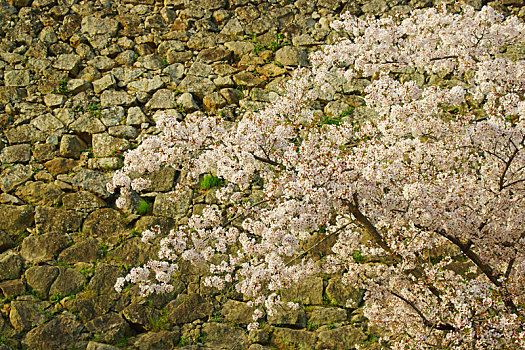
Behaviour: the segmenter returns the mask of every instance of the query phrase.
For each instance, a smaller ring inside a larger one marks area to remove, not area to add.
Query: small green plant
[[[341,116],[340,117],[340,118],[344,118],[344,117],[352,114],[354,109],[355,108],[351,107],[350,108],[342,112]]]
[[[360,263],[364,261],[364,257],[362,255],[360,251],[356,250],[354,250],[353,254],[353,258],[355,263]]]
[[[139,215],[144,215],[150,212],[151,210],[151,203],[145,200],[141,200],[138,205],[136,212]]]
[[[166,67],[169,65],[166,58],[163,58],[162,62],[163,60],[163,66]]]
[[[285,67],[284,66],[283,64],[278,61],[274,61],[274,64],[281,68]]]
[[[253,54],[257,54],[261,51],[263,51],[267,49],[267,47],[266,46],[261,44],[258,40],[256,34],[253,34],[252,39],[253,40],[251,40],[254,45],[254,49],[253,47],[252,52]]]
[[[100,103],[98,104],[89,105],[87,108],[87,111],[91,114],[96,117],[99,117],[101,112],[101,105]]]
[[[60,94],[67,95],[69,92],[69,88],[68,90],[67,83],[68,83],[67,79],[63,79],[61,80],[60,80],[57,91]]]
[[[129,341],[126,337],[122,336],[121,337],[114,345],[117,347],[121,347],[124,348],[128,346],[129,345]]]
[[[135,229],[133,229],[132,228],[131,233],[133,236],[139,236],[140,238],[141,234],[141,233]]]
[[[335,328],[335,326],[333,322],[329,324],[328,323],[327,327],[330,331],[332,329]]]
[[[215,187],[219,187],[222,183],[222,181],[220,178],[216,177],[212,174],[207,174],[206,173],[200,182],[199,186],[201,190],[208,190]]]
[[[188,345],[188,343],[187,339],[183,336],[180,337],[179,346],[184,346]]]
[[[101,251],[101,253],[102,257],[106,257],[108,253],[109,249],[107,244],[104,242],[102,242],[99,247],[100,247]]]
[[[290,42],[283,37],[285,36],[281,33],[276,34],[276,38],[272,39],[268,47],[268,48],[274,52],[275,52],[279,49],[285,46],[290,45]]]
[[[56,303],[60,301],[63,296],[59,293],[54,293],[49,299],[52,303]]]
[[[317,329],[319,327],[316,325],[314,325],[310,323],[307,323],[307,327],[306,328],[311,331],[313,331]]]
[[[341,122],[341,118],[335,118],[330,116],[326,116],[321,120],[320,124],[323,125],[334,125],[339,126]]]

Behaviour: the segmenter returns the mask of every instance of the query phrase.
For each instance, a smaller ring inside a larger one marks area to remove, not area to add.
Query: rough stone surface
[[[52,260],[56,254],[57,254],[67,246],[69,238],[63,234],[57,233],[50,233],[37,236],[27,236],[22,243],[20,254],[26,260],[33,263],[38,263]]]

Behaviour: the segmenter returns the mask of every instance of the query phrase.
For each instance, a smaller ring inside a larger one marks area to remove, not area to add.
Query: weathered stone
[[[61,199],[64,194],[58,187],[50,183],[45,183],[41,181],[34,182],[27,182],[22,186],[18,187],[16,191],[16,195],[24,201],[33,205],[46,206],[51,206],[58,205],[61,201]]]
[[[102,252],[98,241],[94,238],[89,237],[63,250],[58,257],[58,261],[63,263],[70,264],[74,264],[80,262],[91,263],[96,261],[102,257]]]
[[[67,99],[65,95],[59,94],[49,94],[44,96],[44,101],[45,105],[51,108],[57,107],[63,105]]]
[[[102,107],[121,106],[119,105],[125,106],[129,106],[136,102],[136,98],[130,95],[124,91],[106,90],[102,92],[100,99]]]
[[[229,36],[236,36],[243,35],[244,33],[244,28],[240,21],[236,18],[232,18],[225,24],[220,33]]]
[[[127,240],[117,248],[110,252],[109,257],[114,259],[120,263],[125,264],[131,266],[137,266],[145,264],[147,261],[154,260],[158,257],[158,250],[152,245],[147,245],[142,242],[140,238],[134,237]]]
[[[139,134],[139,130],[136,128],[130,125],[119,125],[115,126],[110,126],[108,129],[108,133],[112,136],[118,137],[120,138],[135,139]],[[131,121],[131,122],[135,123],[137,121],[135,115]],[[132,108],[136,108],[131,106],[130,111]]]
[[[120,349],[116,347],[111,345],[90,341],[87,345],[86,350],[118,350]]]
[[[55,175],[63,174],[67,173],[72,170],[72,169],[78,165],[78,161],[71,159],[58,157],[44,163],[44,165],[48,171]]]
[[[227,324],[212,322],[203,324],[201,332],[204,342],[207,347],[223,349],[230,349],[235,348],[246,349],[250,344],[246,332],[240,328],[234,328],[231,324]]]
[[[127,88],[133,91],[137,91],[149,93],[153,93],[155,91],[163,87],[164,84],[160,76],[156,75],[153,78],[149,79],[150,78],[145,78],[132,82],[127,85]]]
[[[167,109],[171,108],[175,105],[176,97],[175,93],[173,91],[166,89],[161,89],[156,91],[152,97],[146,104],[146,108],[151,109]]]
[[[91,290],[99,294],[104,294],[115,293],[114,286],[115,282],[118,277],[123,277],[125,274],[120,270],[117,267],[102,263],[98,263],[95,272],[88,285],[87,289]]]
[[[73,193],[69,193],[62,197],[62,201],[64,209],[71,210],[85,210],[89,211],[100,208],[106,206],[106,204],[103,200],[91,193],[86,191],[81,191]]]
[[[351,325],[324,331],[323,331],[318,334],[319,340],[317,347],[321,349],[325,349],[325,348],[337,350],[344,350],[354,348],[356,344],[362,344],[367,337],[364,333],[362,329]]]
[[[43,324],[50,317],[45,314],[50,311],[52,304],[46,301],[41,302],[39,301],[32,300],[30,301],[13,301],[11,304],[11,309],[9,315],[9,319],[14,328],[18,331],[27,331],[36,326]]]
[[[84,79],[72,79],[67,82],[67,87],[68,91],[72,94],[77,94],[90,88],[91,86],[90,82]]]
[[[347,320],[347,314],[346,310],[340,308],[326,307],[314,307],[308,319],[308,324],[317,327],[328,324],[335,323],[343,322]]]
[[[206,94],[211,93],[215,89],[215,85],[213,83],[210,79],[191,75],[187,75],[180,83],[178,89],[183,92],[188,92],[202,99]]]
[[[272,335],[271,343],[275,346],[280,350],[283,350],[299,348],[307,350],[311,350],[315,349],[317,337],[315,333],[302,330],[296,330],[285,328],[275,328],[275,329]]]
[[[100,115],[100,120],[104,123],[102,124],[110,127],[111,126],[117,126],[121,124],[125,118],[125,110],[123,107],[119,106],[114,106],[116,107],[103,108]]]
[[[58,275],[56,279],[51,286],[49,290],[49,295],[63,297],[72,294],[76,293],[81,290],[87,281],[82,273],[74,269],[65,267],[59,267],[59,271]]]
[[[95,81],[93,81],[93,88],[95,93],[98,94],[107,89],[114,88],[117,83],[117,82],[114,76],[110,73],[106,74],[101,78]]]
[[[17,233],[25,231],[25,229],[31,226],[34,222],[34,207],[27,205],[20,206],[10,205],[6,205],[0,204],[0,230],[3,230],[9,233]]]
[[[44,141],[46,137],[46,134],[39,130],[33,125],[29,124],[24,124],[13,128],[8,129],[5,133],[8,140],[10,144],[27,143],[42,141]]]
[[[220,313],[224,316],[226,320],[237,324],[246,325],[253,322],[252,316],[253,308],[248,306],[247,303],[245,303],[233,300],[228,300],[223,306]]]
[[[234,75],[233,78],[234,82],[238,85],[246,87],[257,87],[264,86],[265,82],[261,77],[257,76],[250,72],[244,71]]]
[[[193,98],[193,94],[185,92],[187,93],[180,94],[182,95],[177,98],[177,104],[181,106],[186,113],[190,113],[192,112],[200,109],[198,105]]]
[[[121,339],[131,335],[131,327],[122,317],[117,314],[113,313],[109,313],[95,318],[86,324],[86,329],[94,336],[102,341],[111,343],[119,341]]]
[[[15,164],[13,167],[7,168],[0,174],[0,189],[5,192],[10,192],[16,188],[19,185],[31,179],[33,175],[30,165]]]
[[[13,71],[8,71],[4,73],[4,80],[5,86],[10,86],[25,87],[29,85],[30,81],[30,74],[29,70],[11,70]]]
[[[163,216],[174,218],[185,216],[188,211],[191,204],[192,194],[188,192],[180,197],[180,199],[176,200],[171,200],[169,194],[161,194],[157,195],[154,203],[153,212],[154,215]]]
[[[110,180],[111,178],[109,174],[105,174],[92,170],[84,169],[73,177],[72,181],[72,185],[87,191],[91,192],[104,198],[108,197],[109,193],[107,192],[106,185]]]
[[[379,15],[386,12],[389,8],[388,3],[386,0],[370,0],[363,4],[361,7],[362,12],[366,14]]]
[[[209,110],[215,111],[216,110],[221,108],[225,106],[227,102],[221,94],[217,92],[213,92],[213,93],[206,95],[203,99],[203,103],[205,107]]]
[[[227,60],[231,57],[232,51],[228,50],[229,49],[222,48],[218,47],[220,48],[211,48],[202,50],[198,55],[197,58],[206,63],[212,63],[218,61],[223,61]]]
[[[88,62],[90,66],[94,67],[98,70],[102,72],[108,71],[112,69],[117,66],[117,62],[110,58],[105,56],[96,56]]]
[[[151,307],[146,306],[141,304],[134,303],[129,306],[122,311],[122,314],[125,319],[135,327],[146,329],[152,329],[153,327],[154,320],[161,316],[159,311]]]
[[[306,305],[319,305],[323,303],[323,281],[321,277],[311,277],[299,283],[283,290],[283,298],[290,301],[299,302]]]
[[[58,129],[62,129],[64,126],[62,122],[51,114],[48,113],[37,117],[31,121],[31,125],[33,125],[39,130],[46,132],[52,132]]]
[[[21,256],[10,251],[8,251],[0,255],[0,281],[7,280],[18,279],[21,275],[23,266]]]
[[[102,133],[104,134],[97,134],[93,135],[92,139],[93,149],[93,153],[95,157],[106,157],[115,155],[115,151],[116,152],[124,151],[128,149],[130,145],[127,140],[113,137],[108,134]]]
[[[2,230],[0,230],[0,253],[2,253],[8,249],[13,247],[16,245],[15,244],[11,238],[7,233]],[[0,209],[1,211],[1,207]]]
[[[178,63],[183,63],[191,60],[193,56],[193,55],[191,51],[186,51],[180,52],[172,50],[169,50],[166,57],[167,63],[171,65],[171,64]]]
[[[125,227],[122,222],[119,212],[113,209],[107,208],[96,210],[89,215],[86,219],[83,226],[83,232],[89,235],[104,238],[108,238],[112,236],[117,236],[121,234],[125,231]]]
[[[236,89],[230,88],[224,88],[219,91],[221,95],[226,101],[227,104],[230,105],[234,104],[238,104],[240,100],[243,96],[242,92]]]
[[[288,306],[284,306],[281,308],[277,308],[276,312],[272,316],[268,315],[267,319],[269,324],[279,326],[298,327],[302,328],[306,327],[306,317],[305,312],[303,308],[295,309],[289,308]]]
[[[128,112],[126,120],[126,124],[129,125],[134,125],[138,126],[148,121],[148,119],[140,107],[129,107]]]
[[[213,311],[213,305],[209,302],[208,302],[199,295],[197,294],[190,294],[183,302],[178,305],[175,304],[175,301],[170,302],[167,307],[168,311],[169,311],[168,316],[169,320],[175,324],[180,324],[189,323],[194,321],[198,319],[204,318],[211,315]]]
[[[347,286],[342,283],[340,277],[335,277],[330,279],[326,288],[326,294],[333,304],[334,303],[339,306],[344,307],[348,307],[357,308],[361,303],[363,299],[364,292],[354,288]]]
[[[81,151],[86,149],[87,147],[86,143],[79,137],[75,135],[63,135],[60,144],[60,154],[62,157],[79,159]]]
[[[69,239],[65,234],[51,233],[47,234],[43,234],[38,236],[27,236],[22,243],[20,254],[26,260],[33,263],[38,263],[53,260],[55,256],[67,246]],[[38,206],[37,208],[37,214],[38,212]]]
[[[1,283],[0,284],[0,290],[2,293],[4,298],[12,298],[25,294],[26,290],[26,288],[24,282],[20,279],[16,279],[18,280],[8,280]],[[2,323],[0,320],[0,325],[1,327]]]
[[[0,163],[8,163],[27,162],[30,160],[31,154],[31,146],[28,144],[18,144],[20,145],[15,145],[7,147],[3,149],[0,155]]]
[[[27,281],[28,286],[32,288],[37,295],[42,298],[47,299],[49,295],[49,289],[51,285],[55,280],[58,275],[59,271],[57,267],[51,266],[35,266],[30,268],[25,272],[25,276]]]
[[[103,123],[96,117],[89,113],[85,113],[80,116],[77,120],[70,125],[70,130],[80,132],[91,134],[99,133],[105,131],[105,127]]]
[[[35,215],[35,221],[37,229],[46,232],[72,232],[77,231],[80,227],[82,218],[75,211],[38,206],[37,205]]]
[[[140,350],[171,350],[177,347],[180,339],[180,333],[175,326],[176,330],[169,331],[151,332],[145,333],[140,335],[138,339],[133,345]]]
[[[74,315],[66,312],[58,316],[47,323],[32,329],[27,334],[22,341],[22,344],[29,348],[36,349],[70,350],[72,347],[76,347],[80,348],[82,344],[85,346],[85,336],[82,335],[84,328],[76,319]]]
[[[308,57],[305,51],[296,47],[290,46],[285,46],[275,52],[275,60],[283,65],[288,66],[300,66],[304,67],[309,65]]]
[[[79,56],[75,54],[63,54],[59,56],[58,56],[54,63],[53,62],[53,67],[57,69],[66,71],[74,75],[78,73],[81,60],[80,56]]]
[[[287,71],[284,67],[280,67],[275,64],[271,63],[256,68],[256,71],[260,74],[267,77],[275,77],[280,76],[286,73]]]
[[[99,18],[92,16],[87,16],[82,19],[81,28],[82,32],[93,36],[96,35],[105,35],[116,36],[118,29],[118,21],[108,18]]]

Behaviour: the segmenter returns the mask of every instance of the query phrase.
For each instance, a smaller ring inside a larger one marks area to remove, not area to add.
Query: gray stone
[[[102,107],[125,106],[129,106],[136,102],[136,98],[124,91],[106,90],[102,92],[100,99]]]
[[[130,144],[127,140],[123,139],[116,138],[105,133],[100,134],[96,134],[92,136],[93,153],[95,157],[103,157],[114,156],[116,151],[124,151],[129,148]]]
[[[148,119],[144,113],[142,111],[140,107],[129,107],[128,112],[126,120],[126,124],[129,125],[136,125],[134,126],[140,125],[148,121]]]
[[[234,75],[233,78],[234,82],[238,85],[246,87],[259,87],[264,86],[265,82],[261,77],[257,76],[252,73],[247,71],[243,71]]]
[[[187,75],[179,84],[179,90],[183,92],[188,92],[200,98],[202,98],[206,95],[210,93],[215,89],[215,85],[210,79],[191,75]]]
[[[4,230],[9,233],[19,233],[24,231],[34,223],[34,207],[27,205],[20,206],[12,205],[6,205],[0,204],[0,230]]]
[[[60,148],[59,152],[62,157],[79,159],[82,150],[88,149],[86,143],[79,137],[75,135],[69,135],[67,134],[62,136],[60,144]]]
[[[366,14],[379,15],[386,12],[389,8],[388,3],[386,0],[371,0],[366,2],[361,6],[361,10]]]
[[[189,323],[194,321],[211,315],[213,311],[213,305],[209,302],[208,302],[199,295],[197,294],[191,294],[185,298],[183,302],[177,305],[175,300],[171,302],[167,305],[168,315],[169,320],[175,324],[180,324]]]
[[[124,108],[120,106],[115,106],[117,107],[102,108],[100,119],[103,123],[103,125],[110,126],[115,126],[120,125],[120,124],[125,118],[125,110]]]
[[[0,283],[0,290],[2,293],[4,298],[13,298],[22,295],[26,293],[26,287],[24,283],[21,279],[17,279],[19,280],[8,280]],[[0,321],[0,327],[3,327],[3,321],[4,320]]]
[[[221,94],[217,92],[213,92],[213,93],[206,95],[203,99],[203,103],[205,107],[209,110],[214,111],[223,107],[226,106],[227,102]]]
[[[224,26],[221,31],[221,35],[222,34],[229,36],[236,36],[243,35],[244,33],[244,28],[240,21],[236,18],[231,18]]]
[[[296,47],[290,46],[285,46],[275,52],[275,61],[279,62],[283,65],[288,66],[300,66],[304,67],[309,65],[308,57],[305,51]]]
[[[323,331],[318,334],[319,340],[318,344],[318,348],[325,349],[325,348],[337,350],[344,350],[354,348],[356,344],[362,344],[366,340],[367,336],[364,334],[362,329],[351,325],[324,331]]]
[[[154,320],[160,318],[160,312],[153,308],[140,304],[134,303],[122,310],[122,315],[127,321],[135,326],[135,327],[145,329],[152,329]]]
[[[152,97],[146,104],[146,109],[167,109],[171,108],[175,105],[176,97],[175,93],[173,91],[166,89],[161,89],[156,91]]]
[[[188,72],[189,76],[190,75],[202,77],[207,77],[211,74],[213,70],[211,66],[207,64],[205,64],[201,62],[196,62],[191,65],[191,66]]]
[[[91,192],[104,198],[108,197],[109,195],[106,188],[106,184],[111,180],[111,176],[108,174],[104,174],[93,170],[83,169],[74,176],[72,180],[72,185],[87,191]]]
[[[44,165],[48,171],[54,175],[65,174],[72,170],[72,169],[78,165],[78,161],[72,159],[66,158],[58,157],[44,163]]]
[[[23,266],[21,257],[13,252],[8,251],[0,255],[0,281],[17,279],[21,277],[22,273]]]
[[[35,291],[38,296],[42,298],[47,299],[49,295],[49,289],[51,285],[55,280],[58,275],[59,271],[57,267],[53,266],[35,266],[28,269],[25,273],[26,280],[29,287],[31,287],[33,291]]]
[[[236,89],[230,88],[224,88],[219,91],[219,92],[224,99],[225,99],[227,104],[230,105],[235,104],[235,105],[239,103],[243,96],[242,92]]]
[[[12,191],[19,185],[31,179],[33,175],[33,171],[29,165],[15,164],[14,166],[5,169],[0,175],[0,187],[3,191],[7,193]]]
[[[120,349],[116,347],[111,345],[90,341],[87,345],[86,350],[118,350]]]
[[[67,235],[55,233],[51,233],[47,234],[43,234],[38,236],[27,236],[22,243],[20,253],[23,258],[28,262],[37,263],[53,260],[56,255],[65,248],[66,248],[69,241],[69,239]]]
[[[132,237],[124,242],[118,247],[111,251],[109,255],[110,258],[115,258],[115,261],[131,266],[138,266],[142,265],[151,260],[154,260],[158,258],[158,250],[154,246],[149,244],[145,245],[140,238],[136,237]]]
[[[156,191],[163,192],[170,191],[174,184],[177,175],[177,171],[171,167],[163,167],[158,171],[149,174],[145,177],[150,180],[152,184],[148,188],[149,191]]]
[[[80,56],[79,56],[75,54],[63,54],[59,56],[58,56],[54,63],[53,62],[53,67],[57,69],[67,71],[74,75],[78,73],[81,60]]]
[[[9,235],[5,232],[1,230],[0,231],[0,253],[2,253],[8,249],[9,249],[15,246],[15,244]]]
[[[211,63],[219,61],[224,61],[228,60],[231,56],[233,52],[229,50],[224,48],[219,47],[217,48],[211,48],[205,49],[201,51],[200,52],[197,57],[200,60],[206,63]]]
[[[108,73],[101,78],[93,82],[94,93],[98,94],[107,89],[108,89],[112,88],[116,86],[117,82],[114,76],[110,73]]]
[[[30,330],[22,341],[23,345],[31,349],[42,349],[65,350],[69,350],[73,347],[81,348],[81,344],[85,344],[85,336],[82,335],[84,328],[81,323],[78,322],[73,314],[67,312],[58,316],[47,323]]]
[[[14,144],[23,143],[44,141],[46,138],[46,134],[39,130],[34,126],[30,124],[24,124],[13,128],[11,128],[6,131],[5,134],[10,144]]]
[[[116,267],[103,263],[98,263],[96,266],[95,272],[88,285],[87,289],[91,290],[98,294],[104,294],[115,293],[114,286],[115,282],[118,277],[123,277],[125,274],[120,270]]]
[[[252,52],[255,47],[253,43],[244,41],[232,41],[224,44],[229,50],[233,51],[233,53],[239,56],[246,55]]]
[[[0,156],[0,163],[8,163],[27,162],[30,160],[31,154],[31,146],[28,144],[21,144],[17,145],[6,147],[1,151]]]
[[[25,87],[29,85],[31,77],[30,74],[29,70],[11,70],[13,71],[8,71],[4,73],[4,80],[5,86],[12,86]]]
[[[53,114],[48,113],[37,117],[31,121],[31,125],[33,125],[38,129],[45,132],[52,132],[58,129],[62,129],[64,126],[62,122],[57,118],[52,115]]]
[[[118,125],[116,126],[110,126],[108,129],[108,133],[112,136],[118,137],[120,138],[135,139],[139,134],[139,133],[138,129],[132,126],[128,125]],[[136,121],[137,120],[133,119],[129,122],[131,122],[135,123]],[[147,118],[146,120],[143,122],[147,122]],[[130,109],[134,108],[136,107],[132,107]]]

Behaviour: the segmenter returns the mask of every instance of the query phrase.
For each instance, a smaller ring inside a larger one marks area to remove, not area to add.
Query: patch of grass
[[[217,177],[216,177],[212,174],[206,174],[202,179],[199,184],[200,189],[203,190],[208,190],[212,188],[221,186],[223,182],[223,180]]]
[[[268,48],[274,52],[275,52],[282,47],[290,45],[290,42],[286,39],[282,33],[278,33],[276,36],[276,38],[272,39],[268,47]]]
[[[98,104],[89,105],[87,108],[87,111],[91,114],[96,117],[100,117],[101,109],[101,105],[100,103]]]
[[[353,254],[352,258],[353,257],[355,263],[360,263],[364,261],[364,257],[362,255],[360,251],[356,250],[354,250]]]
[[[320,125],[334,125],[339,126],[341,122],[341,117],[337,118],[335,118],[330,116],[326,116],[320,121]]]
[[[350,108],[342,112],[341,116],[340,117],[341,119],[344,118],[344,117],[352,114],[354,109],[355,108],[351,107]]]
[[[68,83],[67,79],[63,79],[59,82],[58,86],[57,91],[59,94],[67,95],[69,92],[69,88],[68,90],[67,83]]]
[[[137,208],[136,213],[139,215],[144,215],[150,212],[152,207],[151,203],[145,200],[141,200]]]

